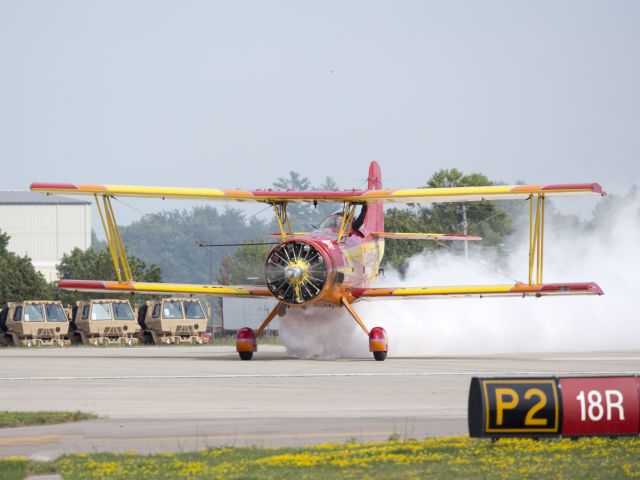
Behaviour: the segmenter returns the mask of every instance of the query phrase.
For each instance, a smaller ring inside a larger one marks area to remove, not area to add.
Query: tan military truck
[[[72,344],[82,344],[105,345],[113,344],[120,345],[131,345],[139,343],[138,334],[140,328],[128,300],[110,299],[95,299],[84,301],[78,301],[72,310],[69,337]]]
[[[10,302],[0,313],[0,333],[2,337],[2,344],[6,346],[25,346],[29,347],[42,345],[57,346],[63,346],[68,343],[65,339],[69,328],[69,320],[60,302],[54,301],[25,301],[21,302]]]
[[[143,344],[163,344],[184,343],[199,344],[206,343],[207,339],[201,336],[206,331],[207,319],[201,304],[199,300],[188,298],[167,298],[169,299],[153,300],[147,301],[138,311],[138,321],[141,327],[140,338]]]

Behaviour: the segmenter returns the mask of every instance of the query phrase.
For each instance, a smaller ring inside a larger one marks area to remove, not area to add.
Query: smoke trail
[[[640,242],[640,201],[634,194],[630,202],[617,208],[616,212],[589,234],[567,232],[551,224],[546,233],[544,278],[546,282],[563,281],[596,281],[606,293],[600,297],[457,299],[358,302],[355,307],[369,327],[382,326],[389,332],[390,356],[469,355],[522,352],[618,350],[638,349],[640,345],[640,316],[636,302],[638,294],[635,279],[640,269],[640,255],[636,252]],[[369,357],[367,338],[348,314],[341,309],[311,309],[290,311],[281,323],[281,338],[291,355],[310,358]],[[511,283],[504,276],[486,266],[496,261],[475,257],[468,260],[449,253],[414,256],[404,279],[392,271],[378,283],[382,286],[427,286],[434,285]],[[527,280],[527,245],[522,244],[506,262],[508,272],[514,279]]]

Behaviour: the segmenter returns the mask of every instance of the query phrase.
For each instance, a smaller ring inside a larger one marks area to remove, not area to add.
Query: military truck
[[[93,299],[95,300],[78,301],[73,308],[70,325],[69,338],[72,344],[82,344],[105,345],[113,344],[130,345],[139,343],[138,333],[140,328],[130,304],[128,300],[110,299]]]
[[[202,337],[202,333],[206,331],[207,319],[201,304],[199,300],[188,298],[170,298],[164,299],[147,301],[138,311],[138,321],[141,327],[140,336],[141,342],[145,344],[163,344],[184,343],[199,344],[206,343],[208,339]]]
[[[60,302],[56,301],[24,301],[22,302],[10,302],[0,313],[0,332],[2,344],[6,346],[25,346],[29,347],[42,345],[57,346],[63,346],[69,342],[65,340],[69,327],[69,320]]]

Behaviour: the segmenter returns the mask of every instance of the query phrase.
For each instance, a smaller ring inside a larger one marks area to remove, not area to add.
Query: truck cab
[[[69,320],[60,301],[23,301],[21,302],[10,302],[0,313],[0,333],[2,337],[2,344],[9,346],[25,346],[29,347],[45,345],[52,346],[64,346],[69,327]]]
[[[179,343],[202,344],[208,340],[201,335],[206,331],[207,319],[201,304],[199,300],[188,298],[169,298],[148,301],[138,310],[138,321],[141,327],[140,338],[144,344],[168,344]]]
[[[72,310],[69,338],[72,344],[82,344],[105,345],[111,344],[130,345],[138,343],[138,333],[140,329],[133,310],[128,300],[112,299],[93,299],[95,300],[78,301]]]

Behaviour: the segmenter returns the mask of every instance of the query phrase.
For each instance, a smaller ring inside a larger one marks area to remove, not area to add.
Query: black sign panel
[[[510,379],[506,378],[484,379],[473,378],[470,391],[468,416],[470,435],[491,437],[524,435],[529,436],[553,436],[560,434],[560,409],[557,385],[555,378]]]

